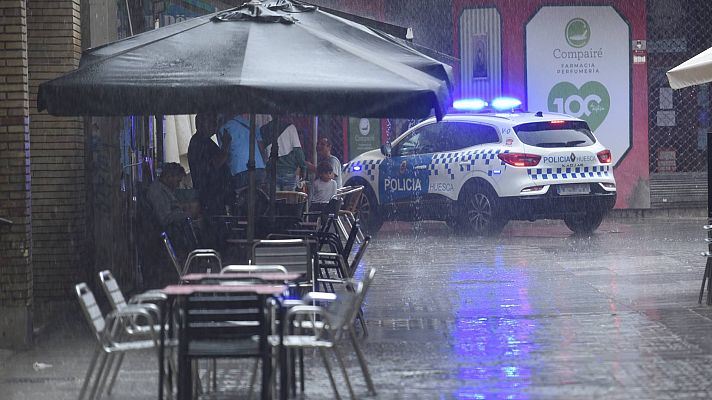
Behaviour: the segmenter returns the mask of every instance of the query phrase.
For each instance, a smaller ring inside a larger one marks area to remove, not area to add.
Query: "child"
[[[311,194],[311,200],[310,211],[321,211],[336,193],[337,189],[337,182],[333,178],[334,175],[331,163],[327,160],[318,163],[317,172],[318,178],[312,183]]]

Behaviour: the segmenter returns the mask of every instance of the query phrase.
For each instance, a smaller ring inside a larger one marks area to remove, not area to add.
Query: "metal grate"
[[[665,72],[712,46],[712,28],[707,17],[712,14],[712,3],[707,0],[683,0],[675,2],[664,0],[648,0],[648,32],[647,53],[649,89],[649,125],[650,173],[706,172],[706,146],[707,134],[710,129],[709,117],[710,113],[709,85],[702,85],[674,91],[670,88]]]

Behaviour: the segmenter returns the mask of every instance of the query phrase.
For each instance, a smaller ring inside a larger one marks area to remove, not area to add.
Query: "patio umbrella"
[[[695,56],[676,67],[666,72],[671,88],[678,89],[694,85],[707,83],[712,81],[712,47]]]
[[[450,105],[451,68],[410,48],[395,38],[296,1],[280,0],[276,1],[253,1],[233,9],[197,18],[144,33],[83,52],[78,69],[40,85],[38,96],[38,109],[57,115],[117,116],[122,115],[168,115],[218,111],[255,114],[283,114],[287,113],[347,115],[357,117],[425,118],[433,113],[440,119]],[[254,185],[250,185],[248,220],[248,238],[254,221]],[[254,139],[254,122],[250,142]]]

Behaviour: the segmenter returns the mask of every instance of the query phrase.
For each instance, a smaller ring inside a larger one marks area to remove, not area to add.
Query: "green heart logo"
[[[603,122],[608,114],[610,107],[610,96],[608,91],[604,85],[596,81],[590,81],[582,85],[580,89],[570,82],[561,82],[555,85],[550,91],[548,98],[548,107],[549,111],[567,114],[585,120],[594,132]]]

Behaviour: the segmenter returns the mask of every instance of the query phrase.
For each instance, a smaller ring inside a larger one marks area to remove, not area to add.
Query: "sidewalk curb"
[[[645,219],[699,219],[703,222],[706,221],[708,215],[706,207],[698,207],[696,208],[661,208],[639,209],[614,209],[609,212],[607,218],[613,220],[628,220],[632,219],[636,220]]]

